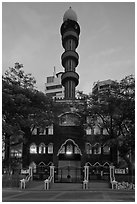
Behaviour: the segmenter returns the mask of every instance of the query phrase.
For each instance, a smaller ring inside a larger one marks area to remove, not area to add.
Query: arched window
[[[44,143],[41,143],[39,146],[39,154],[45,154],[46,152],[46,147]]]
[[[110,154],[110,146],[109,148],[106,144],[103,148],[103,154]]]
[[[103,131],[103,135],[108,135],[108,132],[106,128],[104,128]]]
[[[37,147],[35,143],[34,143],[30,145],[30,154],[37,154]]]
[[[100,128],[96,125],[94,128],[94,134],[97,135],[101,133]]]
[[[78,114],[70,113],[66,113],[60,116],[59,117],[59,125],[62,126],[79,126],[80,124],[80,118]]]
[[[37,135],[38,133],[37,132],[37,128],[34,128],[32,132],[32,135]]]
[[[86,154],[92,154],[92,148],[90,143],[86,143],[85,148],[86,150]]]
[[[87,127],[86,132],[87,135],[91,135],[91,128],[89,127]]]
[[[62,147],[59,152],[61,154],[65,154],[65,146],[62,146]]]
[[[51,135],[53,135],[53,125],[52,125],[50,126],[49,126],[48,130],[48,134]]]
[[[94,154],[101,154],[101,147],[98,143],[94,145]]]
[[[39,135],[43,135],[44,133],[44,129],[43,128],[39,128]]]
[[[48,146],[48,154],[53,154],[53,144],[51,142]]]
[[[80,154],[80,151],[78,147],[76,145],[74,148],[74,153],[76,154]]]
[[[68,144],[66,148],[66,154],[73,154],[73,146],[70,144]]]
[[[72,154],[78,154],[82,155],[81,152],[81,151],[78,146],[73,140],[69,139],[65,141],[61,146],[59,150],[57,155],[62,154],[69,154],[67,155]]]

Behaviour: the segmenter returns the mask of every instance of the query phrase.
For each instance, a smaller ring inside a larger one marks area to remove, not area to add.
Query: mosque
[[[114,166],[117,162],[117,151],[113,149],[106,145],[102,145],[96,142],[95,141],[95,137],[99,137],[103,134],[106,134],[105,130],[99,128],[98,124],[91,128],[90,126],[85,126],[86,121],[91,119],[89,118],[83,118],[80,114],[75,112],[73,106],[74,102],[79,104],[83,104],[82,99],[76,99],[75,95],[75,91],[76,87],[79,83],[79,76],[76,69],[79,63],[79,56],[76,50],[79,44],[80,28],[76,14],[71,7],[64,13],[63,20],[60,31],[62,39],[62,44],[64,51],[61,57],[62,64],[64,71],[61,75],[61,83],[64,88],[64,98],[60,99],[56,99],[56,103],[67,104],[69,108],[67,110],[62,108],[58,113],[56,121],[50,126],[43,129],[38,128],[34,129],[32,134],[27,144],[23,145],[23,168],[31,166],[33,170],[33,179],[46,179],[49,174],[49,167],[54,164],[55,170],[55,182],[80,182],[83,178],[83,170],[85,165],[89,165],[89,180],[96,179],[109,179],[109,167],[113,161]]]

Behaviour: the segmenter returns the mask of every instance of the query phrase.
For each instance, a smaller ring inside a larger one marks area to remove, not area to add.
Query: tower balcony
[[[61,77],[63,87],[64,85],[67,80],[71,80],[75,81],[75,86],[77,86],[79,82],[79,76],[76,72],[71,71],[63,73]]]
[[[65,50],[65,42],[69,39],[74,39],[75,43],[76,43],[76,47],[74,48],[77,48],[78,44],[79,38],[78,34],[74,31],[73,30],[69,30],[65,32],[62,37],[62,44]]]
[[[69,51],[65,51],[62,55],[61,57],[62,63],[62,65],[65,69],[65,64],[66,60],[72,59],[75,60],[76,64],[75,68],[78,64],[79,57],[78,53],[72,50],[67,50]]]
[[[80,32],[80,27],[78,23],[76,21],[68,19],[68,20],[64,22],[61,26],[61,29],[60,30],[62,37],[64,33],[68,30],[74,30],[79,36]]]

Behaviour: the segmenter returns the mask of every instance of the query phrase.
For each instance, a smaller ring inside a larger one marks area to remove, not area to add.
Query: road
[[[49,191],[39,191],[29,190],[9,189],[3,189],[2,196],[2,201],[5,202],[134,202],[135,200],[135,191],[131,190],[113,190],[95,191],[97,190],[89,191],[84,190],[78,191]]]

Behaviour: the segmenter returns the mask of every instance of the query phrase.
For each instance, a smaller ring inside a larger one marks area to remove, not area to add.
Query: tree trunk
[[[7,134],[5,134],[5,158],[4,158],[6,165],[7,163],[9,167],[9,161],[10,163],[9,159],[10,161],[10,136]]]
[[[5,144],[5,156],[3,162],[3,166],[4,164],[3,168],[4,166],[8,171],[9,174],[11,170],[10,155],[10,136],[7,134],[5,134],[5,142],[4,140]]]

